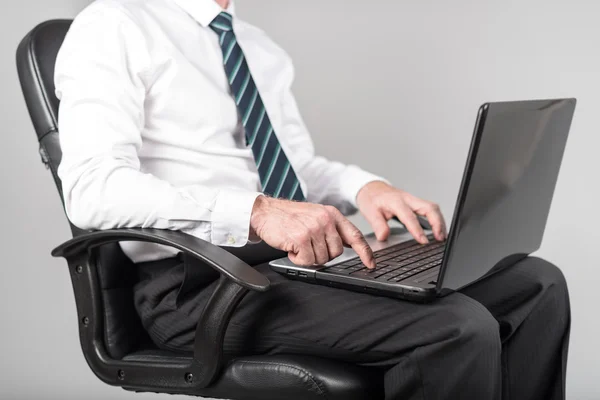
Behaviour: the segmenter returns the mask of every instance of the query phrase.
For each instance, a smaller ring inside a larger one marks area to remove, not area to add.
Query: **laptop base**
[[[320,278],[304,276],[285,274],[290,279],[315,284],[343,289],[361,293],[365,293],[380,296],[395,298],[408,301],[422,303],[430,303],[439,297],[434,285],[429,289],[406,286],[399,284],[376,287],[363,286],[356,283],[346,283],[338,281],[334,281],[326,278],[326,273],[321,274]]]

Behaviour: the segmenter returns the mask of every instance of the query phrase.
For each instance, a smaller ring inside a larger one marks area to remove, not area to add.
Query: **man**
[[[436,241],[446,239],[446,226],[437,206],[391,186],[383,179],[360,169],[317,157],[291,91],[294,70],[287,54],[258,29],[238,19],[228,0],[97,0],[77,17],[61,49],[56,67],[57,95],[61,98],[60,123],[63,159],[59,169],[68,215],[74,224],[83,228],[146,227],[181,230],[221,246],[240,246],[259,241],[286,252],[297,265],[323,264],[341,253],[344,245],[352,246],[369,268],[376,268],[373,254],[359,230],[343,216],[360,209],[381,241],[389,235],[388,220],[396,215],[420,243],[428,242],[415,216],[425,216],[432,225]],[[267,265],[256,267],[273,282],[270,292],[248,294],[236,311],[226,333],[225,349],[228,354],[303,353],[385,368],[386,399],[564,399],[564,382],[570,321],[568,295],[564,278],[555,266],[531,257],[489,279],[426,306],[380,297],[291,281],[270,271]],[[159,347],[176,351],[191,351],[196,321],[215,284],[215,273],[168,247],[139,243],[122,243],[123,250],[139,267],[140,280],[135,289],[136,306],[146,330]]]

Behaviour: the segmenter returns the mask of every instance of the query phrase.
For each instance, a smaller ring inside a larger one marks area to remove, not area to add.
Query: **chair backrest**
[[[72,20],[51,20],[38,25],[22,40],[17,51],[17,68],[22,89],[40,146],[40,154],[45,165],[50,169],[62,200],[61,182],[57,172],[62,155],[59,141],[58,118],[59,101],[55,95],[54,72],[57,55],[71,24]],[[101,295],[103,306],[105,341],[107,353],[115,358],[120,358],[134,350],[142,343],[146,343],[150,340],[142,326],[134,306],[132,287],[136,280],[136,271],[131,262],[123,253],[118,244],[104,246],[98,250],[97,257]],[[80,235],[83,231],[71,224],[73,235]]]
[[[61,153],[58,136],[58,113],[59,101],[56,97],[53,77],[55,68],[56,57],[71,23],[69,20],[56,20],[46,22],[39,25],[21,42],[17,51],[17,68],[23,93],[40,145],[40,154],[44,163],[51,171],[62,199],[61,182],[56,172],[61,159]]]

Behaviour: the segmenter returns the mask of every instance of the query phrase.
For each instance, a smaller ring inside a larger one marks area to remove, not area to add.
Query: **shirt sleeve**
[[[83,229],[106,229],[122,227],[148,227],[184,231],[202,238],[208,238],[216,245],[243,246],[248,240],[250,216],[255,199],[261,193],[194,185],[178,187],[141,170],[138,152],[142,145],[142,132],[144,125],[144,104],[147,84],[150,80],[148,46],[139,28],[124,10],[96,7],[93,3],[76,18],[59,53],[55,71],[56,94],[61,100],[59,111],[60,143],[63,155],[59,169],[67,214],[72,223]]]
[[[361,188],[369,182],[378,181],[388,182],[386,179],[363,170],[356,165],[347,165],[316,155],[313,142],[299,111],[296,101],[291,89],[294,71],[290,60],[290,66],[285,80],[288,82],[282,98],[282,117],[283,133],[287,146],[296,164],[295,171],[306,184],[305,193],[309,202],[332,205],[339,209],[343,214],[348,215],[357,212],[356,197]]]

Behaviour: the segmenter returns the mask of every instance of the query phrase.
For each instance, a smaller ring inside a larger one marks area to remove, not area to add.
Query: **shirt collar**
[[[204,27],[208,26],[220,12],[225,11],[233,15],[234,15],[234,6],[233,1],[230,1],[228,8],[224,10],[213,0],[173,0],[178,5]]]

